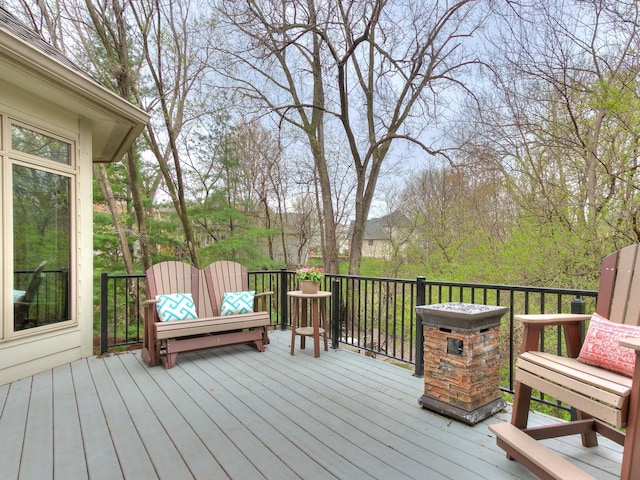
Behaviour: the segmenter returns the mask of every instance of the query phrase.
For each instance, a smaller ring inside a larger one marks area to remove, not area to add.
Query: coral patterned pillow
[[[242,291],[240,292],[225,292],[223,295],[223,301],[220,310],[222,315],[229,315],[249,313],[253,312],[253,307],[255,291]]]
[[[178,293],[174,294],[156,295],[158,302],[156,306],[159,319],[163,322],[192,319],[197,319],[197,315],[194,301],[190,293]]]
[[[633,376],[636,357],[634,349],[619,345],[619,339],[633,337],[640,337],[640,327],[614,323],[595,313],[591,319],[590,323],[578,360],[588,364],[604,368],[628,376]]]

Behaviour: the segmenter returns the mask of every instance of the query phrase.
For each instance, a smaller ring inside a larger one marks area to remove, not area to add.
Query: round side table
[[[314,294],[307,294],[300,291],[290,291],[286,294],[293,298],[292,332],[291,347],[290,354],[294,356],[295,341],[296,335],[300,335],[300,349],[304,349],[306,336],[313,336],[314,346],[314,357],[320,357],[320,334],[323,334],[324,344],[324,350],[328,351],[328,345],[326,327],[326,299],[331,296],[331,292],[327,291],[320,291]],[[308,314],[308,306],[309,302],[311,306],[311,326],[307,326]]]

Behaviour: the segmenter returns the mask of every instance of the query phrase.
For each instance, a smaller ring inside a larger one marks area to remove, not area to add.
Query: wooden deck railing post
[[[414,376],[419,377],[424,377],[424,350],[423,327],[421,319],[415,314],[416,323],[415,346],[415,367]],[[426,279],[422,276],[418,276],[416,282],[416,306],[420,306],[425,304]]]

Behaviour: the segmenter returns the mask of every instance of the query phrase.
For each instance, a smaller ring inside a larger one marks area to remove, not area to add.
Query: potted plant
[[[324,277],[324,272],[322,268],[315,266],[305,266],[296,271],[296,278],[298,279],[302,293],[309,294],[313,294],[317,293],[321,282]]]

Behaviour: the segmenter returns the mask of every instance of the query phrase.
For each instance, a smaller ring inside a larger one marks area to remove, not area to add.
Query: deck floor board
[[[146,366],[138,352],[88,358],[0,387],[0,430],[3,446],[0,452],[1,478],[40,479],[224,479],[423,479],[534,480],[534,476],[516,462],[508,461],[486,424],[510,419],[505,411],[472,427],[421,408],[417,402],[423,391],[423,381],[406,369],[343,349],[322,351],[320,358],[313,358],[313,348],[296,349],[295,356],[289,356],[290,332],[274,331],[264,354],[247,345],[222,347],[180,355],[173,369]],[[596,478],[612,480],[619,476],[621,448],[604,439],[598,448],[583,449],[577,436],[545,441],[547,445],[567,456]],[[549,423],[551,418],[534,413],[533,423]]]
[[[28,418],[29,400],[31,389],[32,378],[29,377],[15,382],[7,386],[4,406],[0,420],[0,429],[2,441],[2,448],[0,448],[0,471],[9,478],[18,478],[21,463],[24,444],[25,430]]]
[[[53,469],[53,448],[40,449],[40,445],[53,445],[53,388],[52,372],[48,371],[34,376],[31,386],[28,414],[25,432],[21,466],[21,474],[29,478],[45,478]]]
[[[67,386],[74,384],[70,364],[53,370],[53,422],[54,468],[55,478],[67,479],[87,476],[87,466],[85,457],[75,453],[83,451],[82,433],[77,402],[75,392]]]
[[[75,394],[78,411],[78,417],[81,424],[83,448],[82,453],[87,463],[87,476],[92,479],[103,480],[117,480],[123,478],[122,470],[114,468],[119,462],[114,443],[110,433],[106,417],[89,367],[93,359],[87,361],[74,362],[71,366],[73,381],[73,388],[66,386]]]

